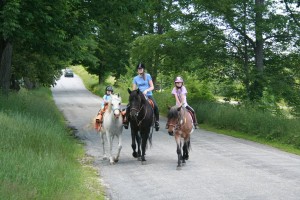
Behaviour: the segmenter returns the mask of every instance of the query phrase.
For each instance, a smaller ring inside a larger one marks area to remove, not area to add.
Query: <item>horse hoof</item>
[[[142,161],[141,163],[142,165],[146,165],[147,163],[146,159],[145,161]]]
[[[132,154],[134,158],[137,158],[138,157],[137,152],[133,152]]]
[[[183,168],[181,166],[177,166],[176,170],[181,170]]]
[[[107,156],[103,156],[103,160],[108,160],[108,157]]]
[[[185,161],[183,164],[182,162],[182,166],[185,166],[186,165]]]
[[[142,161],[142,158],[140,157],[137,158],[138,161]]]

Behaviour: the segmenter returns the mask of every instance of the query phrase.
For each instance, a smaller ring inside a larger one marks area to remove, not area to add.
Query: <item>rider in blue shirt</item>
[[[141,90],[145,96],[153,101],[154,105],[155,124],[155,128],[157,132],[159,129],[159,112],[156,101],[154,100],[152,91],[154,90],[154,87],[151,75],[145,72],[145,65],[141,63],[140,62],[137,66],[138,75],[133,78],[132,87],[133,90],[135,90],[139,88],[140,92]],[[124,124],[124,128],[128,128],[128,124]]]

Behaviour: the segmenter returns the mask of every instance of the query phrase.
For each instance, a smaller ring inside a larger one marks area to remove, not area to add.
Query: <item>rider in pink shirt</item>
[[[175,86],[172,91],[172,93],[174,96],[176,100],[176,104],[178,107],[182,105],[183,106],[187,109],[192,113],[192,116],[194,124],[195,129],[199,128],[198,127],[198,125],[196,115],[194,109],[190,106],[188,105],[186,97],[187,93],[187,90],[185,86],[183,86],[184,81],[183,81],[182,77],[179,76],[175,78],[174,82]],[[166,128],[168,128],[168,124],[167,122]]]

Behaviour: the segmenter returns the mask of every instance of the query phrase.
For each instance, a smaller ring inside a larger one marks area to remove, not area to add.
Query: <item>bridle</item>
[[[173,126],[174,128],[174,130],[179,130],[183,124],[184,125],[186,122],[186,118],[182,119],[184,118],[182,118],[181,109],[178,111],[176,112],[180,112],[178,114],[177,123],[175,124],[169,123],[168,126]],[[185,114],[184,112],[183,116],[185,116]],[[184,111],[185,113],[185,109]]]
[[[120,106],[115,106],[115,105],[111,103],[111,109],[113,113],[115,118],[118,118],[119,117],[121,113],[121,109]],[[117,116],[115,113],[116,110],[119,110],[119,114]]]
[[[137,108],[133,107],[130,108],[130,116],[134,116],[134,118],[138,126],[140,126],[143,121],[145,118],[147,114],[147,109],[145,109],[145,113],[142,119],[141,120],[137,120],[139,119],[137,118],[144,107],[144,104],[142,105],[141,106],[142,102],[141,98],[138,94],[140,107]],[[136,114],[135,115],[131,115],[132,110],[133,111],[136,111]]]

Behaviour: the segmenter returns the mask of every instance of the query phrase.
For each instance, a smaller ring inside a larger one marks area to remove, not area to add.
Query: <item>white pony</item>
[[[103,116],[103,123],[100,132],[103,148],[103,159],[107,159],[106,153],[105,150],[105,134],[107,139],[109,148],[108,155],[110,163],[111,164],[115,164],[115,162],[118,162],[120,154],[122,147],[122,136],[123,126],[122,121],[121,110],[120,106],[122,101],[120,96],[119,95],[111,94],[111,99],[108,104],[108,107]],[[113,140],[115,136],[118,138],[118,150],[116,158],[112,156],[112,152]]]

